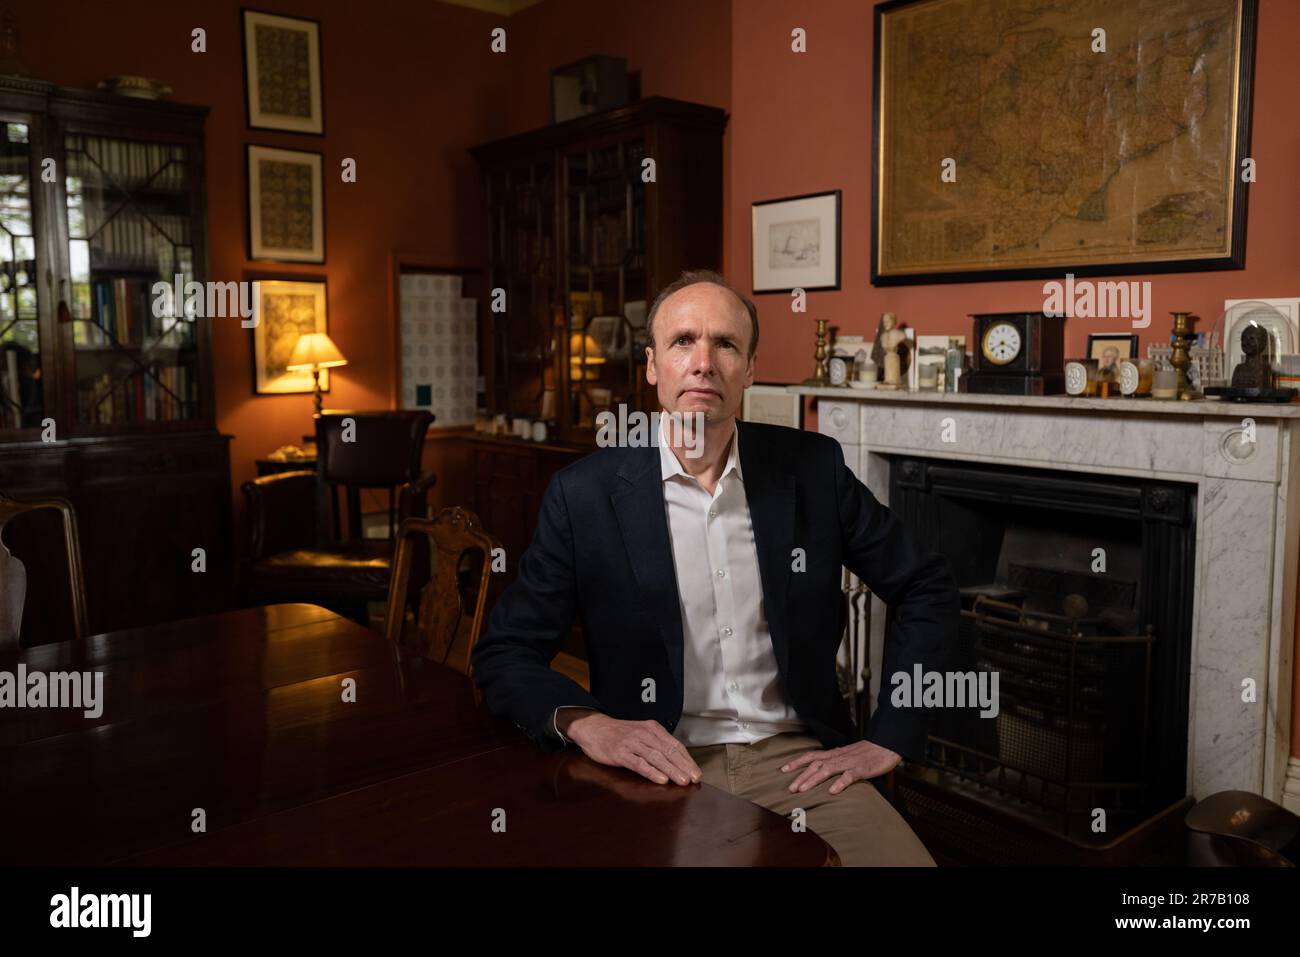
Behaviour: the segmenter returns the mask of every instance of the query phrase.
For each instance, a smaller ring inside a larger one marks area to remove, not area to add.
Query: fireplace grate
[[[1153,634],[1120,634],[1109,616],[1064,615],[1026,610],[1026,606],[977,594],[971,609],[962,611],[962,642],[967,660],[980,672],[997,672],[999,683],[997,715],[984,717],[967,708],[940,721],[929,738],[928,763],[961,779],[974,794],[992,790],[1063,835],[1087,838],[1097,807],[1122,819],[1141,814],[1147,803],[1145,776],[1148,737]],[[1086,608],[1086,602],[1075,601],[1075,610]]]

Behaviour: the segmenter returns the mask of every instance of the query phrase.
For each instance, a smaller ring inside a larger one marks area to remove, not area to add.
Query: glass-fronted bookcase
[[[548,421],[557,440],[579,446],[594,445],[596,415],[622,405],[651,412],[658,408],[654,391],[645,381],[646,315],[656,293],[686,268],[717,268],[721,260],[723,109],[652,96],[616,110],[572,120],[477,147],[470,151],[481,167],[487,228],[489,287],[505,291],[505,309],[484,311],[485,372],[488,413]]]
[[[205,280],[204,108],[65,89],[36,80],[0,77],[0,491],[17,498],[55,495],[72,500],[80,527],[90,628],[106,630],[202,612],[225,604],[230,594],[230,508],[227,440],[215,432],[209,320],[173,295],[177,283]],[[44,583],[29,570],[28,616],[42,614]],[[195,574],[188,559],[194,548],[203,548],[211,573]],[[35,560],[49,559],[57,543],[36,544]],[[24,616],[24,643],[47,636],[29,636]],[[57,633],[59,622],[40,625]]]

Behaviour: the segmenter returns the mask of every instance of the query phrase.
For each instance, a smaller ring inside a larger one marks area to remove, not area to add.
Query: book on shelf
[[[153,364],[146,370],[139,370],[117,380],[108,372],[83,381],[78,393],[79,414],[83,424],[112,425],[136,422],[179,420],[189,417],[189,391],[191,379],[187,366]]]

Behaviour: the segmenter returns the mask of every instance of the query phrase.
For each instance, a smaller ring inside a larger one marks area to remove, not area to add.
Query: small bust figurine
[[[1268,355],[1269,340],[1267,331],[1259,325],[1249,325],[1242,331],[1240,341],[1244,359],[1237,365],[1232,374],[1231,387],[1235,389],[1268,389],[1274,386],[1274,378]]]
[[[904,383],[909,363],[909,349],[907,337],[903,331],[897,327],[897,321],[894,313],[888,312],[882,315],[873,347],[872,355],[884,384],[895,389]]]

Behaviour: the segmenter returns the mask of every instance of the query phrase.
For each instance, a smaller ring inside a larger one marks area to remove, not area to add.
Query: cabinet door
[[[647,315],[646,189],[641,167],[647,153],[645,139],[637,137],[588,143],[569,150],[563,155],[565,264],[567,287],[567,393],[562,435],[570,439],[590,434],[599,412],[626,404],[630,409],[653,408],[643,396]]]
[[[494,411],[534,419],[555,420],[557,404],[556,359],[559,332],[552,309],[557,299],[555,268],[555,165],[548,155],[489,171],[486,181],[489,229],[491,286],[505,292],[505,312],[489,309],[486,314],[490,329],[489,407]]]
[[[196,280],[195,148],[192,144],[68,131],[64,135],[64,184],[73,382],[72,408],[78,433],[132,431],[155,424],[192,422],[201,418],[198,320],[209,304],[185,293],[185,283]]]
[[[30,116],[0,112],[0,437],[7,440],[19,439],[18,431],[40,429],[46,416],[46,396],[52,363],[44,360],[53,353],[49,318],[41,315],[40,279],[49,268],[47,249],[37,237],[38,196],[32,185],[39,181],[39,170],[34,170],[33,163],[40,155],[38,130]]]

